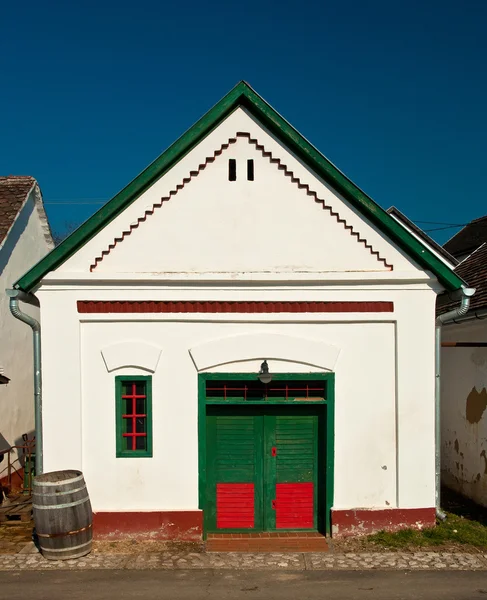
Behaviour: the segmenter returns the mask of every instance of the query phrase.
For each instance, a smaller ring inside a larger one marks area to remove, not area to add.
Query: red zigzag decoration
[[[385,258],[381,257],[378,251],[374,250],[371,244],[364,238],[336,212],[328,205],[324,199],[320,198],[317,193],[310,188],[308,184],[304,183],[278,158],[274,157],[270,151],[266,151],[265,147],[261,144],[247,132],[237,132],[234,138],[230,138],[227,143],[222,144],[211,156],[206,158],[205,162],[199,165],[197,170],[192,171],[166,196],[161,198],[160,202],[154,204],[151,208],[146,210],[143,216],[141,217],[110,244],[107,249],[102,251],[100,256],[96,257],[90,268],[91,273],[104,258],[108,254],[133,231],[159,208],[174,196],[196,177],[202,171],[227,149],[233,144],[237,143],[238,138],[246,138],[250,144],[254,145],[257,150],[260,151],[263,157],[268,158],[270,163],[276,164],[278,169],[287,177],[301,189],[305,190],[307,195],[313,197],[315,201],[321,204],[323,209],[328,211],[345,229],[369,250],[372,255],[376,256],[377,260],[383,263],[386,268],[393,271],[393,265],[388,263]]]

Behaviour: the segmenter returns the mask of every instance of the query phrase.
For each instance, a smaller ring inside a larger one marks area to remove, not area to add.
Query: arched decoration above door
[[[199,372],[225,364],[256,359],[281,360],[304,364],[329,371],[334,371],[340,351],[338,347],[316,340],[292,336],[262,332],[257,334],[246,334],[222,338],[210,341],[192,348],[189,351],[196,367]]]

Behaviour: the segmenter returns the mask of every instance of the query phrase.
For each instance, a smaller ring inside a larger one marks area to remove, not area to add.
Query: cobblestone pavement
[[[50,570],[133,569],[139,570],[156,569],[220,569],[316,570],[442,570],[487,570],[487,554],[477,554],[434,552],[390,553],[264,553],[257,554],[245,553],[227,553],[163,552],[147,554],[125,554],[93,553],[83,558],[63,561],[50,561],[45,559],[36,551],[35,547],[27,545],[20,554],[0,555],[0,571],[13,570]]]
[[[10,525],[6,525],[4,524],[0,525],[0,555],[16,553],[20,552],[32,538],[32,526],[30,523],[26,524],[18,522],[18,524]]]

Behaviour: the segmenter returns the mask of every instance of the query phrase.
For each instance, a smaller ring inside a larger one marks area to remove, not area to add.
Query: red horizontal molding
[[[359,312],[363,313],[394,312],[394,302],[383,302],[379,301],[365,302],[346,301],[342,302],[312,302],[290,301],[277,302],[255,301],[191,301],[187,302],[183,301],[77,301],[78,313],[352,313]]]

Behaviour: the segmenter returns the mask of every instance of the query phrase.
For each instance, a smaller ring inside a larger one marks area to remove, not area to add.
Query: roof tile
[[[470,287],[476,288],[476,292],[471,300],[469,310],[478,310],[487,306],[487,243],[484,243],[455,268],[455,273],[467,282]],[[459,305],[458,301],[451,301],[447,293],[438,297],[437,312],[441,314]]]
[[[30,176],[2,176],[0,179],[0,244],[3,242],[27,196],[30,190],[37,180]]]
[[[447,242],[444,245],[444,249],[454,256],[456,257],[471,253],[485,242],[487,242],[487,216],[483,216],[470,222]]]

